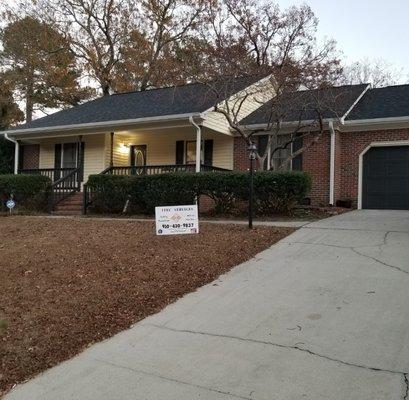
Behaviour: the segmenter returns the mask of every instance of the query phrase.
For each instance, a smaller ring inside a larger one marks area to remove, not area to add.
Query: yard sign
[[[185,205],[181,206],[155,207],[156,227],[156,234],[159,235],[194,234],[199,233],[198,215],[198,209],[197,205]]]

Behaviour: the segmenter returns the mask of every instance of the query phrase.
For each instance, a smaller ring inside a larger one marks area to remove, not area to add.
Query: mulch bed
[[[178,298],[213,280],[236,265],[246,260],[292,232],[292,229],[259,227],[250,232],[245,226],[202,224],[200,235],[155,237],[153,223],[148,222],[75,219],[56,219],[25,217],[0,217],[0,396],[17,383],[25,380],[73,356],[93,343],[109,337],[151,314],[157,312]]]

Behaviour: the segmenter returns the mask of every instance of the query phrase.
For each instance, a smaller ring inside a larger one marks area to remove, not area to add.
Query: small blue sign
[[[16,204],[14,200],[10,199],[6,202],[7,209],[8,208],[10,210],[14,209],[14,208]]]

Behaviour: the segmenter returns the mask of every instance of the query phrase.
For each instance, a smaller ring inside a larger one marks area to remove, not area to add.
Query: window
[[[62,145],[61,162],[62,168],[76,168],[77,166],[77,143],[65,143]]]
[[[273,142],[271,147],[270,160],[271,169],[277,170],[279,168],[287,170],[291,170],[291,162],[284,166],[283,163],[291,156],[292,150],[292,143],[287,144],[290,140],[290,135],[277,135],[273,138]]]
[[[196,162],[196,141],[186,141],[185,156],[185,160],[186,164],[195,164]],[[201,162],[203,162],[204,156],[203,149],[203,145],[202,143],[201,150]]]

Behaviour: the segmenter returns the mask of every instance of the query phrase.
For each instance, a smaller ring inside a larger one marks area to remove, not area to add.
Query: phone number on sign
[[[181,224],[170,224],[172,225],[163,224],[162,227],[164,229],[175,228],[175,229],[183,227],[184,228],[189,228],[194,227],[194,224],[192,223],[185,223]]]

